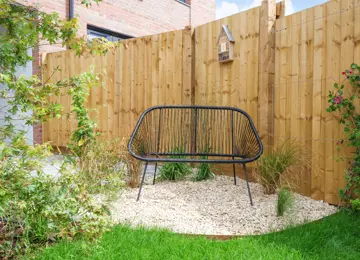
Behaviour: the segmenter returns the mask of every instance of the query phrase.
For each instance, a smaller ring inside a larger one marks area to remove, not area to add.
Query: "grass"
[[[271,153],[265,154],[259,158],[256,162],[257,167],[254,173],[256,180],[263,186],[265,194],[274,194],[278,188],[280,188],[282,182],[286,182],[286,186],[292,187],[295,184],[293,179],[305,172],[310,168],[309,159],[307,154],[300,145],[295,142],[289,141],[285,141],[274,149]]]
[[[159,179],[162,180],[167,180],[174,181],[183,179],[184,177],[192,172],[192,168],[186,163],[176,162],[167,162],[160,168],[159,175]],[[180,154],[184,153],[184,150],[181,148],[175,148],[174,153],[178,153],[179,155],[177,155],[169,156],[169,158],[177,159],[178,158],[186,158],[185,156],[181,156]]]
[[[183,179],[186,175],[190,174],[192,171],[191,167],[188,164],[179,162],[167,162],[160,168],[159,175],[159,180],[167,180],[174,181]],[[176,157],[172,157],[172,158],[176,158]],[[178,158],[182,158],[180,157],[178,157]]]
[[[193,178],[194,181],[201,181],[206,180],[212,178],[214,178],[215,175],[211,172],[211,168],[210,164],[206,163],[201,163],[199,166],[197,171],[194,177]],[[206,157],[205,159],[207,159]]]
[[[294,200],[293,195],[288,189],[284,188],[283,188],[278,192],[277,207],[277,216],[283,216],[284,212],[290,209],[293,205]]]
[[[211,167],[209,163],[201,163],[198,168],[196,174],[192,177],[193,181],[201,181],[216,177],[215,176],[215,174],[211,172]],[[208,154],[210,152],[211,148],[208,146],[204,147],[201,152],[204,154]],[[200,156],[200,159],[208,159],[208,156],[206,155],[202,155],[204,156]]]
[[[341,212],[320,221],[307,224],[276,233],[265,235],[240,238],[224,241],[216,241],[207,239],[203,237],[191,237],[176,234],[163,230],[150,230],[142,228],[132,229],[126,226],[117,226],[109,232],[105,233],[99,243],[95,244],[87,241],[63,242],[38,253],[38,259],[155,259],[273,259],[360,259],[360,216],[351,215]]]

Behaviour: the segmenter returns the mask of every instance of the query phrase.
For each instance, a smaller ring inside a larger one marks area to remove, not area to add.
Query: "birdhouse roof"
[[[231,32],[228,26],[229,25],[222,25],[222,28],[220,34],[218,38],[218,42],[220,38],[223,34],[224,33],[230,42],[235,42]]]

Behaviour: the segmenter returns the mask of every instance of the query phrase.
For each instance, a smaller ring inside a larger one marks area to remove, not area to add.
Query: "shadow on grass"
[[[264,244],[271,244],[284,245],[301,253],[303,257],[313,259],[360,259],[360,216],[343,212],[338,213],[318,221],[289,229],[279,232],[261,236],[256,238]]]

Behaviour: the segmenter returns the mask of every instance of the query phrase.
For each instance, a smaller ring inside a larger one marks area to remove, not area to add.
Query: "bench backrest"
[[[160,106],[150,108],[143,113],[140,118],[131,137],[129,144],[129,151],[137,155],[158,156],[222,156],[247,158],[251,161],[256,159],[262,154],[262,145],[253,123],[249,115],[245,112],[239,109],[228,107],[181,106]]]

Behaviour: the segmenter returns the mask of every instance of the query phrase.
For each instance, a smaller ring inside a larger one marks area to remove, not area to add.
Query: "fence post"
[[[193,43],[192,30],[190,26],[186,26],[184,30],[183,31],[183,41],[182,45],[183,49],[183,83],[185,93],[184,94],[184,100],[183,104],[188,105],[193,104],[193,79],[194,75],[193,70],[193,48],[194,50]]]
[[[285,0],[282,1],[277,3],[276,6],[276,19],[277,19],[281,18],[285,16]]]
[[[274,115],[273,110],[273,97],[275,65],[275,34],[276,6],[276,0],[264,0],[262,3],[260,13],[260,33],[259,52],[260,50],[259,59],[259,85],[258,120],[258,131],[264,145],[265,151],[269,150],[269,148],[273,143],[273,119]]]

